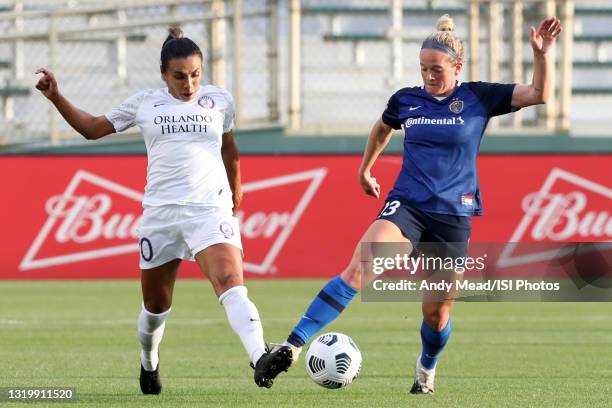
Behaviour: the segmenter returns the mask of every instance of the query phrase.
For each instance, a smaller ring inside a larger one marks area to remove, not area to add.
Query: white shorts
[[[182,259],[193,260],[195,255],[202,250],[212,245],[220,243],[229,243],[242,250],[238,219],[232,215],[231,211],[215,207],[190,206],[182,205],[167,205],[156,207],[145,207],[138,229],[140,253],[140,269],[150,269],[156,267],[175,259]]]

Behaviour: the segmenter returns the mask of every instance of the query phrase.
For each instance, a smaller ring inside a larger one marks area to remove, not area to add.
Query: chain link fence
[[[424,0],[404,1],[382,0],[302,0],[303,61],[302,66],[302,130],[317,133],[364,133],[380,116],[391,94],[402,87],[421,85],[419,54],[421,42],[434,31],[437,19],[443,14],[450,14],[456,25],[456,35],[464,41],[466,59],[459,81],[475,80],[511,83],[531,83],[533,53],[529,42],[529,27],[538,25],[546,16],[557,15],[563,20],[565,31],[555,48],[555,66],[551,71],[554,90],[549,103],[492,120],[488,132],[504,134],[571,132],[575,134],[610,134],[602,124],[612,125],[612,116],[602,115],[601,106],[612,103],[612,78],[610,50],[612,46],[612,2],[600,0],[589,1],[551,0]],[[399,26],[394,26],[393,5],[401,9]],[[394,38],[401,38],[399,47],[394,46]]]
[[[159,52],[169,26],[177,25],[202,48],[205,55],[203,82],[225,86],[234,96],[237,107],[237,128],[282,125],[295,133],[318,134],[366,134],[385,107],[388,99],[396,89],[422,84],[418,55],[422,40],[433,31],[437,18],[446,12],[454,18],[458,36],[465,41],[466,59],[460,81],[531,82],[531,48],[527,37],[530,25],[537,25],[543,17],[556,13],[563,18],[570,0],[232,0],[131,0],[108,2],[100,0],[23,0],[0,2],[0,48],[0,95],[2,106],[0,121],[0,144],[57,141],[79,137],[35,88],[35,69],[44,66],[54,70],[62,93],[80,108],[97,115],[105,113],[128,96],[143,89],[165,86],[159,73]],[[492,123],[492,132],[511,133],[530,131],[554,132],[571,125],[572,131],[583,128],[589,133],[606,131],[612,119],[601,107],[612,103],[612,23],[612,2],[595,0],[575,2],[576,28],[572,29],[573,18],[564,22],[571,35],[561,38],[556,49],[556,99],[544,107],[526,109]],[[573,75],[564,62],[563,55],[573,58]],[[402,10],[400,22],[394,22],[393,8]],[[299,22],[297,30],[293,11],[298,10]],[[292,40],[294,32],[300,33],[298,42]],[[578,46],[567,48],[574,40]]]
[[[210,0],[144,1],[134,0],[115,4],[102,1],[11,2],[0,15],[0,32],[8,33],[0,37],[0,91],[3,101],[3,112],[0,124],[0,144],[56,141],[78,137],[47,100],[33,87],[38,78],[33,72],[40,67],[47,67],[54,72],[63,95],[80,108],[95,115],[103,114],[132,94],[144,89],[163,87],[159,66],[160,50],[169,26],[180,26],[186,35],[199,44],[205,56],[203,75],[203,83],[214,83],[227,88],[240,104],[239,124],[277,123],[278,109],[271,95],[269,31],[270,1],[258,0],[226,2]],[[214,45],[210,43],[215,23],[220,23],[217,34],[221,39]],[[234,22],[231,17],[238,4],[242,18]],[[234,36],[235,31],[241,33],[238,42]],[[234,30],[233,24],[239,25],[239,31]],[[236,60],[235,48],[241,58]]]
[[[304,57],[303,62],[303,127],[314,131],[332,133],[340,132],[357,133],[369,128],[380,116],[386,106],[387,100],[397,89],[407,86],[417,85],[421,82],[418,56],[420,43],[432,30],[439,15],[433,13],[425,18],[403,18],[404,29],[410,31],[414,39],[403,43],[402,48],[403,77],[401,81],[393,78],[392,65],[392,48],[388,39],[391,28],[390,0],[364,0],[345,2],[333,2],[317,0],[303,0],[302,4],[303,22],[303,52],[305,56],[316,54],[316,58]],[[403,2],[411,7],[429,7],[426,1]],[[445,8],[461,6],[463,2],[444,1]],[[459,27],[463,27],[462,16],[454,15]]]

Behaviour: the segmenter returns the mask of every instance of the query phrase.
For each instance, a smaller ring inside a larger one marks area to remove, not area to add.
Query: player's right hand
[[[366,194],[374,197],[379,199],[380,193],[380,185],[376,181],[376,179],[369,174],[360,174],[360,182],[361,186]]]
[[[58,86],[53,73],[45,68],[40,68],[35,71],[35,75],[36,74],[42,73],[43,75],[39,80],[35,87],[46,97],[49,99],[55,98],[59,93]]]

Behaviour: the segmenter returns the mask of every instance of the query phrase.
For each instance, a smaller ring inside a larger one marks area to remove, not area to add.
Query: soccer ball
[[[346,334],[332,332],[321,335],[313,341],[308,350],[305,359],[307,372],[314,382],[326,388],[334,389],[344,387],[350,384],[358,375],[361,367],[362,359],[361,353],[355,342]]]

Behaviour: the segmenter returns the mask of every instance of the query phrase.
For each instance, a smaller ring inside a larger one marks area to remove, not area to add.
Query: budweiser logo
[[[19,267],[22,271],[117,255],[140,251],[136,241],[141,209],[142,193],[80,169],[70,182],[64,193],[49,198],[44,206],[48,218],[23,259]],[[322,168],[243,184],[244,193],[260,190],[282,188],[293,192],[282,201],[292,203],[292,208],[267,208],[256,211],[240,210],[237,215],[241,222],[241,231],[246,251],[244,270],[256,273],[270,273],[274,261],[320,185],[327,171]],[[118,200],[128,201],[122,205],[117,204]],[[65,253],[67,247],[71,252]]]
[[[522,200],[523,218],[514,232],[498,261],[499,266],[512,266],[526,263],[551,259],[559,255],[559,251],[554,250],[523,255],[513,254],[516,242],[553,242],[608,241],[612,239],[612,215],[609,211],[612,201],[612,189],[559,168],[553,168],[539,191],[528,194]]]
[[[320,168],[243,184],[243,190],[248,203],[243,211],[237,212],[237,217],[241,220],[240,225],[245,252],[243,266],[246,271],[262,274],[275,272],[273,262],[282,249],[296,225],[317,191],[327,173],[326,168]],[[257,196],[252,193],[256,191],[265,191],[267,196],[277,191],[278,200],[270,200],[262,195]],[[255,207],[259,210],[248,210]]]
[[[48,200],[45,207],[48,215],[53,219],[61,220],[55,234],[55,240],[59,243],[73,242],[78,243],[86,243],[102,238],[106,240],[132,238],[137,238],[136,228],[140,217],[130,214],[108,214],[112,206],[112,198],[109,194],[100,193],[92,196],[68,197],[62,195],[54,196]]]
[[[20,270],[28,270],[138,251],[138,245],[135,241],[135,228],[141,211],[137,203],[141,202],[143,197],[141,193],[86,171],[78,170],[63,194],[49,198],[45,205],[48,218],[23,259],[19,267]],[[133,212],[124,214],[113,212],[113,201],[109,193],[130,199]],[[108,240],[124,241],[118,245],[104,245]],[[62,247],[70,243],[71,252],[56,255],[65,251]]]
[[[574,192],[551,194],[532,193],[523,198],[522,207],[526,215],[533,217],[535,221],[531,233],[531,238],[538,242],[547,239],[553,241],[565,241],[575,237],[586,238],[590,237],[597,238],[612,238],[612,215],[607,211],[599,211],[587,210],[588,198],[582,191],[572,191]]]

